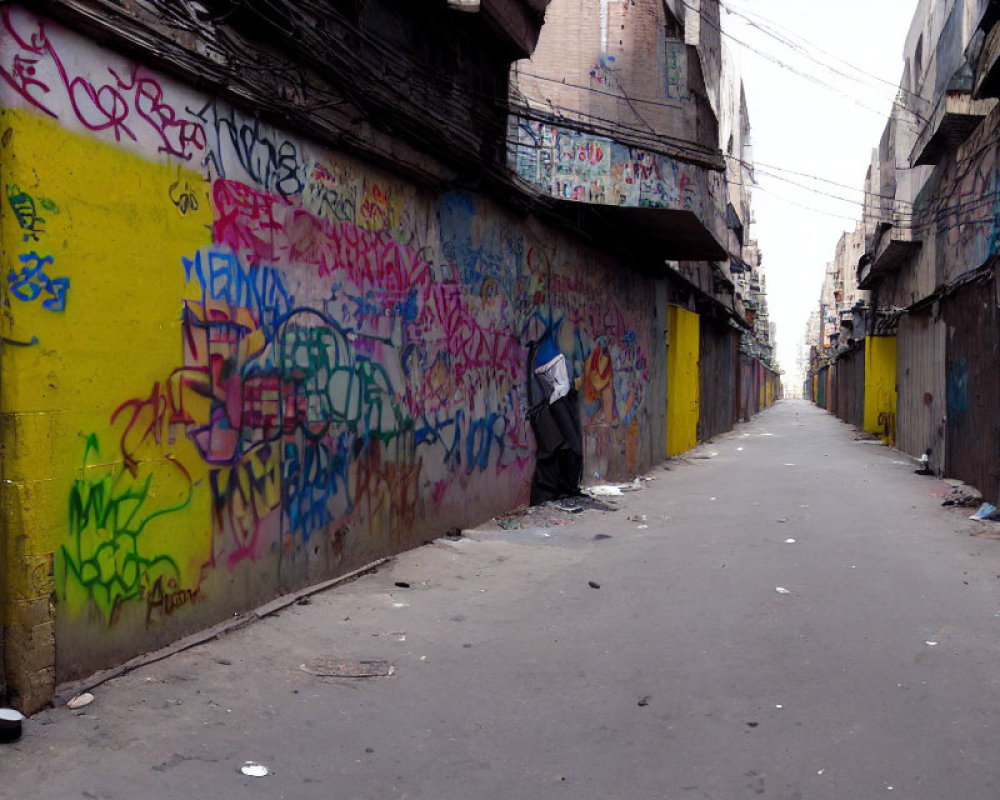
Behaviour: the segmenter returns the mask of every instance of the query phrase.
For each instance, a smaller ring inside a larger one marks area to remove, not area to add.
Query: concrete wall
[[[695,105],[690,61],[699,57],[683,40],[683,31],[665,29],[668,18],[661,0],[635,0],[625,3],[602,0],[554,0],[549,4],[537,47],[530,60],[519,62],[515,70],[517,85],[525,95],[557,108],[569,118],[587,119],[634,132],[654,130],[661,135],[714,146],[714,139],[700,140],[696,114],[687,112]]]
[[[257,121],[18,8],[5,8],[0,34],[0,155],[6,199],[0,217],[5,271],[0,426],[2,438],[8,676],[23,708],[46,702],[53,684],[107,666],[303,584],[312,583],[526,501],[535,447],[525,419],[526,344],[553,329],[577,376],[585,425],[585,473],[624,479],[663,454],[662,393],[648,389],[665,358],[655,284],[602,253],[471,193],[433,193]]]

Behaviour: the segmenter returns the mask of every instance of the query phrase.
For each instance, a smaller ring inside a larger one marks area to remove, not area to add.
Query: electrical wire
[[[702,20],[719,32],[721,36],[726,37],[748,51],[772,63],[793,74],[843,97],[851,101],[856,106],[882,117],[886,116],[884,112],[863,103],[850,94],[815,76],[802,71],[774,56],[760,50],[724,30],[720,23],[716,23],[705,14],[703,10],[692,5],[686,0],[680,0],[688,9],[700,13]],[[916,117],[923,122],[928,123],[927,119],[914,109],[908,107],[897,100],[893,100],[892,105]]]
[[[735,9],[729,3],[721,2],[718,4],[728,13],[743,19],[751,26],[819,65],[829,69],[836,74],[854,82],[864,85],[864,81],[880,83],[912,97],[922,103],[930,105],[920,94],[910,91],[896,82],[866,71],[847,61],[827,51],[810,41],[789,31],[789,35],[800,40],[800,44],[780,33],[781,26],[766,18],[748,11]],[[847,74],[819,59],[813,54],[817,52],[839,62],[855,72],[862,77],[857,77]]]

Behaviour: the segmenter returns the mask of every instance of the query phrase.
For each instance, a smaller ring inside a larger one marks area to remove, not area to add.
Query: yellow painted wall
[[[200,565],[211,556],[211,517],[203,465],[186,436],[170,444],[140,435],[154,424],[151,407],[126,407],[113,427],[109,414],[130,398],[148,398],[153,384],[164,379],[182,358],[179,299],[186,292],[181,257],[210,242],[211,211],[207,199],[182,216],[169,199],[171,186],[179,179],[207,187],[203,178],[185,170],[149,162],[61,127],[57,122],[27,112],[4,110],[0,112],[0,158],[6,195],[0,218],[4,274],[0,398],[4,461],[3,505],[9,550],[6,618],[12,622],[8,649],[41,690],[52,681],[53,618],[48,604],[56,591],[58,613],[110,620],[125,599],[137,597],[160,575],[178,589],[198,585]],[[37,222],[27,231],[13,206],[33,207]],[[136,412],[129,439],[122,434]]]
[[[866,431],[881,434],[886,443],[895,444],[895,436],[897,401],[897,348],[896,337],[867,337],[866,342],[864,419],[864,427]]]
[[[697,425],[700,413],[699,345],[700,339],[700,319],[697,314],[676,306],[669,306],[668,313],[667,391],[667,456],[679,455],[697,445]]]

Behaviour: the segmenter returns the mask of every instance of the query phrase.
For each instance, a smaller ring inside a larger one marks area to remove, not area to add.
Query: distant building
[[[904,50],[905,65],[896,100],[865,181],[866,200],[862,222],[866,249],[856,265],[859,288],[869,294],[866,324],[865,369],[848,380],[862,383],[865,409],[863,425],[914,456],[926,455],[936,473],[962,479],[978,487],[993,503],[1000,498],[1000,382],[1000,324],[996,268],[1000,237],[1000,114],[1000,4],[992,0],[921,0],[911,23]],[[846,382],[846,370],[840,356],[814,366],[814,383],[819,386],[821,365],[827,381]]]
[[[749,117],[744,92],[734,64],[722,46],[717,0],[696,2],[553,0],[532,58],[515,64],[512,74],[513,117],[510,162],[520,178],[558,203],[592,229],[608,223],[623,237],[635,229],[640,235],[629,244],[659,263],[656,272],[665,279],[670,354],[686,354],[668,362],[668,452],[674,454],[730,428],[736,419],[745,418],[773,402],[780,389],[756,244],[750,241],[752,164]]]

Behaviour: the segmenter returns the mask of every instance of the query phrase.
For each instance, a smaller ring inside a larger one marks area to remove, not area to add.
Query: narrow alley
[[[402,554],[374,573],[318,594],[236,631],[96,686],[94,703],[75,712],[59,705],[26,721],[24,739],[2,751],[0,793],[5,798],[323,798],[837,798],[996,798],[1000,788],[995,742],[1000,723],[1000,687],[996,669],[1000,623],[1000,524],[968,521],[969,510],[941,507],[947,484],[914,473],[914,462],[804,401],[785,400],[752,421],[650,471],[640,490],[593,503],[576,516],[547,506],[499,528],[495,522]],[[389,676],[358,679],[324,676],[331,664],[364,664]],[[257,779],[239,773],[246,760],[263,764],[270,773]]]

